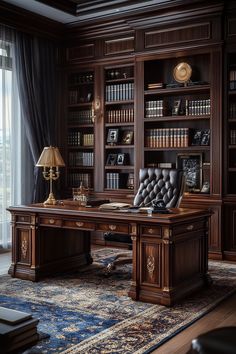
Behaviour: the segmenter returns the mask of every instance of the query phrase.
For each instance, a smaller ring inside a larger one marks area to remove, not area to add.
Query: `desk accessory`
[[[52,187],[52,180],[56,181],[59,177],[60,172],[59,171],[59,167],[63,167],[66,165],[65,164],[61,155],[57,147],[48,146],[50,147],[48,147],[44,147],[43,151],[42,152],[36,165],[38,167],[43,167],[43,177],[48,181],[49,179],[50,185],[50,190],[48,198],[45,202],[44,200],[44,205],[54,205],[56,204],[56,200],[53,194]]]

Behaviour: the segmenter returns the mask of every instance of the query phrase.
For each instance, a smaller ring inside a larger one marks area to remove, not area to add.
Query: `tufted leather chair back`
[[[139,188],[133,202],[134,206],[146,206],[151,205],[151,202],[156,199],[162,199],[168,208],[173,207],[178,207],[182,198],[184,182],[183,171],[175,169],[148,168],[142,168],[144,169],[140,169],[139,176],[139,181],[140,183]]]

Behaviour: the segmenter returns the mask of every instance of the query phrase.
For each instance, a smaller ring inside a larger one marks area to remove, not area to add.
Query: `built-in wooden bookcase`
[[[94,95],[94,71],[90,70],[85,71],[79,71],[68,73],[68,94],[67,117],[67,185],[69,189],[73,187],[78,187],[82,181],[84,187],[92,189],[94,184],[94,111],[93,107]]]
[[[227,134],[227,139],[226,143],[228,148],[227,149],[227,177],[228,175],[226,195],[236,194],[236,186],[235,182],[236,176],[236,53],[229,53],[228,56],[228,62],[227,85],[227,130],[226,128]]]
[[[209,54],[201,54],[182,57],[166,58],[144,62],[144,137],[144,163],[145,167],[153,167],[183,168],[186,173],[186,193],[197,193],[210,194],[211,189],[210,184],[210,174],[211,156],[210,152],[211,120],[211,89],[210,66],[210,58]],[[186,63],[192,70],[192,74],[189,81],[185,83],[180,83],[175,80],[173,75],[175,68],[181,63]]]
[[[130,64],[126,65],[120,66],[113,66],[105,67],[104,72],[104,112],[104,141],[104,163],[104,190],[107,191],[112,190],[112,192],[116,191],[125,192],[125,190],[132,189],[134,188],[134,168],[135,160],[134,149],[135,145],[134,136],[134,66]]]

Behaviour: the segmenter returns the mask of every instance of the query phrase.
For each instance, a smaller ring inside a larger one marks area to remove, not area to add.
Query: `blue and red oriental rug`
[[[116,254],[117,250],[107,248],[93,251],[94,264],[79,271],[51,277],[36,283],[12,278],[8,275],[0,277],[0,306],[6,307],[30,313],[39,320],[38,330],[49,336],[48,338],[41,340],[33,347],[24,352],[28,354],[70,354],[81,353],[98,354],[102,353],[143,354],[150,353],[176,334],[187,327],[212,309],[221,301],[234,292],[236,288],[236,265],[219,262],[209,262],[209,272],[213,280],[213,285],[197,293],[178,304],[170,308],[162,306],[133,301],[127,295],[131,279],[131,265],[118,267],[109,277],[104,275],[104,267]]]

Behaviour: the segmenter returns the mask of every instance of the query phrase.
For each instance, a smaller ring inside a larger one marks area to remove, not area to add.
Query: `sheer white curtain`
[[[11,244],[10,221],[10,213],[5,209],[11,205],[21,204],[24,200],[21,196],[26,193],[25,186],[25,163],[27,163],[27,149],[25,146],[25,141],[24,131],[20,114],[20,106],[16,80],[14,61],[14,38],[13,33],[10,29],[0,25],[0,248],[9,248]]]

